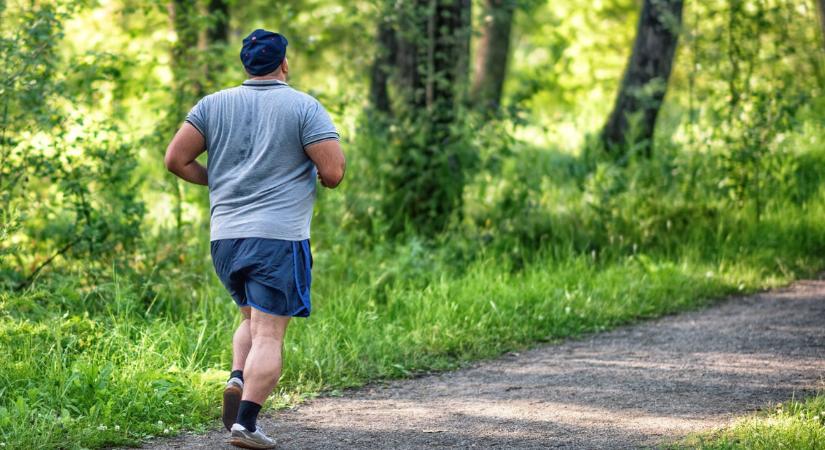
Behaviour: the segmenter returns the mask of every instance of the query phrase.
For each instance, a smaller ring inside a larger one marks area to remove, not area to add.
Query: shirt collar
[[[264,80],[260,79],[248,79],[241,84],[244,86],[259,87],[282,86],[289,86],[286,82],[275,79],[268,79]]]

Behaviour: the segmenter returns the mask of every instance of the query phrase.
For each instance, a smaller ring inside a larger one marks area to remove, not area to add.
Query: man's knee
[[[253,340],[257,338],[264,339],[273,339],[280,340],[282,337],[277,328],[271,324],[266,324],[256,323],[253,319],[250,322],[250,329]]]
[[[271,334],[253,334],[252,339],[252,345],[258,347],[277,347],[279,348],[283,346],[283,339]]]
[[[271,339],[280,342],[283,340],[286,328],[290,317],[276,316],[267,314],[256,310],[253,312],[251,320],[251,333],[253,342],[257,339]]]

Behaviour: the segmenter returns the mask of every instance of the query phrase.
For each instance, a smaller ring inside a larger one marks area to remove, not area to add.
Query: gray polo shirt
[[[310,225],[316,192],[316,168],[303,149],[310,145],[324,140],[340,138],[327,112],[316,99],[277,80],[247,80],[240,86],[224,90],[204,97],[192,109],[185,119],[205,136],[208,159],[207,163],[211,222],[211,240],[254,237],[298,241],[310,238]]]

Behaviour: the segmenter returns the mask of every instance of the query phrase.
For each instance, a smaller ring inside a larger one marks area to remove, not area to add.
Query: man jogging
[[[317,100],[290,87],[286,82],[289,69],[286,53],[287,40],[279,34],[258,29],[243,40],[240,58],[249,77],[242,85],[206,96],[195,105],[167,149],[165,164],[169,170],[184,180],[209,187],[211,224],[211,252],[216,273],[239,307],[243,318],[234,335],[232,373],[224,391],[222,415],[223,423],[231,431],[230,444],[247,448],[272,448],[276,443],[255,424],[261,406],[276,386],[281,373],[283,340],[290,317],[309,317],[312,256],[309,247],[310,224],[316,192],[316,176],[324,187],[335,188],[343,178],[346,163],[339,144],[339,136],[326,111]],[[207,168],[195,160],[204,150],[208,155]]]

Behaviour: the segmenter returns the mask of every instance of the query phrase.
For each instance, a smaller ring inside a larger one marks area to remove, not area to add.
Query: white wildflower
[[[102,424],[97,427],[97,430],[101,431],[105,431],[107,429],[106,425],[105,425]]]
[[[166,427],[163,431],[164,434],[167,434],[171,431],[167,428]]]
[[[120,431],[120,427],[119,425],[115,425],[114,428],[115,431]]]

